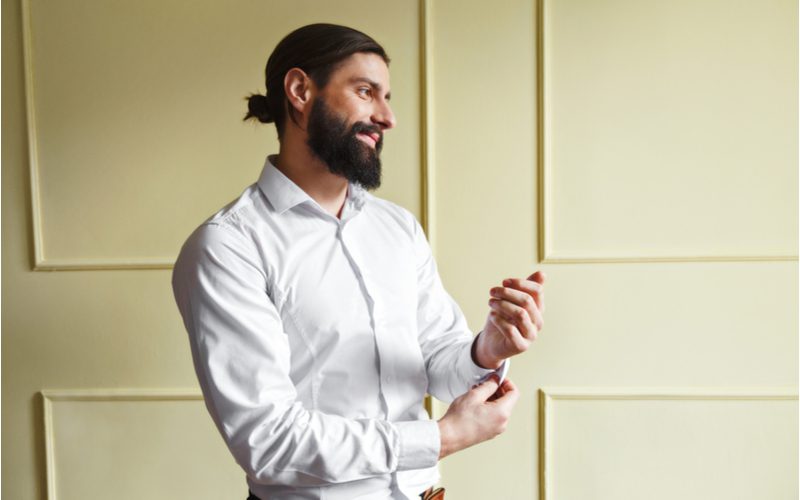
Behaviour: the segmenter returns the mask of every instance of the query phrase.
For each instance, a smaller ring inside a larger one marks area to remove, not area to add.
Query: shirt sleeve
[[[429,382],[428,392],[438,399],[448,403],[468,390],[495,370],[485,369],[474,363],[471,352],[473,335],[460,308],[443,287],[430,246],[419,223],[412,215],[414,226],[413,234],[417,265],[418,305],[417,316],[418,336],[424,359]]]
[[[268,294],[268,278],[252,243],[231,229],[207,223],[197,230],[186,242],[175,265],[172,277],[174,295],[189,336],[194,366],[208,410],[235,459],[253,481],[265,484],[288,484],[298,486],[315,486],[356,480],[401,470],[431,467],[437,463],[440,443],[437,423],[430,421],[396,422],[374,419],[351,419],[307,409],[298,401],[295,387],[290,377],[290,347],[279,313]]]

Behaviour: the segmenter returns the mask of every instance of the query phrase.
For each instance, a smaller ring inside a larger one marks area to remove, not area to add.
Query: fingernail
[[[504,286],[509,286],[511,284],[511,280],[510,279],[506,279],[502,282]]]

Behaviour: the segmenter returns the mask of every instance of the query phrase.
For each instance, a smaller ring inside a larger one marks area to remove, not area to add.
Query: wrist
[[[475,364],[481,368],[494,370],[500,367],[505,359],[492,356],[487,353],[488,349],[485,342],[485,336],[482,330],[473,341],[471,352],[472,359]]]
[[[453,432],[449,422],[444,417],[436,422],[439,428],[440,440],[440,447],[439,460],[441,460],[447,456],[459,450],[456,448],[455,437],[457,434]]]

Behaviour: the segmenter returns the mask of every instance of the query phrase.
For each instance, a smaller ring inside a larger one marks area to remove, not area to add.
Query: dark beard
[[[317,97],[310,111],[307,128],[308,138],[307,143],[313,153],[327,164],[330,171],[360,185],[369,191],[378,188],[381,182],[381,162],[379,156],[383,142],[383,135],[379,127],[361,122],[355,123],[348,131],[346,120],[340,118],[333,113],[321,97]],[[356,136],[359,132],[380,134],[380,138],[373,149]]]

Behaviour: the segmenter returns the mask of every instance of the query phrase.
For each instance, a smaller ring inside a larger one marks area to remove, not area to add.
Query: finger
[[[544,325],[544,321],[542,312],[537,308],[533,308],[532,313],[531,320],[537,331],[537,333],[541,331]]]
[[[533,293],[541,293],[540,291],[532,292],[524,291],[510,287],[494,287],[490,289],[490,296],[494,298],[504,299],[509,301],[524,308],[527,308],[534,305],[534,300]]]
[[[514,278],[508,278],[503,280],[502,284],[503,286],[514,290],[518,290],[524,293],[531,295],[543,292],[543,285],[534,281],[528,279]],[[494,287],[490,292],[494,290]]]
[[[481,401],[485,401],[491,397],[497,390],[499,386],[498,381],[497,375],[493,374],[489,379],[482,383],[471,389],[470,394],[475,398]]]
[[[528,312],[526,309],[507,300],[491,298],[488,303],[492,309],[501,313],[506,317],[516,321],[518,319],[522,320],[525,316],[529,318]]]
[[[507,378],[505,379],[504,379],[498,390],[502,390],[504,393],[516,390],[518,390],[517,386],[515,385],[511,379]]]
[[[538,309],[538,305],[532,295],[521,291],[510,288],[496,287],[490,290],[491,295],[495,298],[507,300],[525,309],[528,313],[529,319],[536,327],[537,331],[543,329],[543,316]],[[522,323],[517,325],[523,327],[528,323],[522,318]],[[503,311],[508,315],[514,317],[507,311]]]
[[[501,397],[505,394],[505,392],[502,386],[502,384],[493,394],[487,401],[491,402],[496,400]]]
[[[544,302],[544,295],[543,284],[529,279],[510,278],[503,281],[503,286],[521,291],[531,296],[539,308],[542,309]]]
[[[505,406],[509,411],[515,405],[520,396],[520,392],[516,386],[511,380],[507,378],[503,382],[502,386],[504,393],[503,395],[495,400],[495,404],[499,406]]]
[[[501,314],[502,317],[514,324],[522,336],[528,339],[535,339],[539,329],[539,327],[531,317],[529,311],[523,308],[506,301],[498,299],[491,299],[489,303],[491,308]],[[534,304],[530,304],[532,311],[538,313]],[[541,314],[537,317],[541,318]]]
[[[530,275],[528,279],[536,282],[543,286],[547,275],[543,271],[539,270]],[[539,307],[540,311],[544,312],[544,306],[545,308],[544,300],[544,296],[542,290],[538,295],[537,306]]]
[[[527,279],[528,280],[534,281],[542,285],[544,284],[546,278],[546,274],[543,271],[539,270],[529,276]]]
[[[511,385],[507,384],[505,378],[496,392],[495,394],[496,394],[500,397],[501,397],[511,390],[513,390],[514,387],[513,382]]]
[[[501,314],[496,311],[491,311],[489,317],[490,320],[495,326],[513,345],[517,352],[524,352],[529,347],[531,340],[523,336],[511,319],[503,317]]]

